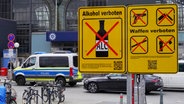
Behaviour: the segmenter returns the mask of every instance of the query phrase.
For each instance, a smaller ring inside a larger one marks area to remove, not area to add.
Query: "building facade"
[[[1,0],[0,3],[0,17],[3,18],[7,18],[15,20],[17,24],[16,29],[16,40],[20,45],[18,52],[21,57],[27,56],[37,50],[40,51],[39,49],[46,49],[50,48],[50,52],[57,50],[70,50],[76,52],[78,44],[77,45],[78,18],[78,8],[82,6],[97,6],[120,5],[125,5],[125,6],[133,4],[145,4],[168,3],[177,3],[179,8],[179,13],[178,19],[179,23],[179,35],[182,34],[184,35],[183,30],[184,32],[184,4],[183,0]],[[32,42],[34,42],[37,36],[38,36],[43,45],[35,45],[34,44],[34,47]],[[184,40],[183,38],[179,40],[180,44],[180,45],[184,45]],[[43,40],[44,41],[48,42],[44,44]],[[53,33],[55,34],[50,34]],[[69,36],[70,38],[67,37]],[[56,39],[53,38],[55,37]],[[42,48],[45,47],[47,48]]]

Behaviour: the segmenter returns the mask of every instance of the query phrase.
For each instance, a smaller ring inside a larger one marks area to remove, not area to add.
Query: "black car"
[[[106,75],[102,77],[92,77],[84,80],[84,89],[88,90],[90,93],[94,93],[100,91],[126,91],[127,83],[127,75],[125,74],[110,74]],[[161,77],[149,74],[145,74],[147,75],[144,75],[146,85],[145,83],[145,92],[148,93],[152,91],[158,90],[159,88],[163,87],[163,82]]]

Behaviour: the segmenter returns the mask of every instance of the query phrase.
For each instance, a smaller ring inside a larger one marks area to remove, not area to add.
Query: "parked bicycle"
[[[39,85],[37,83],[36,85],[35,83],[34,88],[30,87],[29,87],[25,90],[24,91],[22,95],[22,104],[43,104],[42,96],[37,92],[39,91],[35,89],[35,87]]]
[[[65,87],[64,87],[62,82],[58,82],[51,84],[52,83],[47,83],[43,85],[42,89],[42,93],[44,102],[48,102],[48,104],[52,104],[53,102],[57,102],[57,104],[59,104],[63,102],[64,102],[65,98],[65,96],[63,92],[65,91]]]
[[[17,94],[15,90],[14,88],[13,90],[11,83],[6,81],[6,78],[4,82],[5,83],[3,83],[6,89],[6,104],[17,104],[16,99]]]
[[[28,97],[31,96],[32,92],[33,94],[33,90],[32,87],[27,87],[29,88],[25,89],[22,95],[22,104],[26,104]]]

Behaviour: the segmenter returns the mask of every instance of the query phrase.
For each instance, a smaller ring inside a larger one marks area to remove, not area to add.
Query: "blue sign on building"
[[[46,32],[46,41],[70,41],[77,42],[78,40],[78,32],[76,31],[67,31],[63,32]]]

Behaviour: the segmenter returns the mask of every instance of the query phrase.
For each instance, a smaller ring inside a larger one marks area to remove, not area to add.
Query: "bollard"
[[[161,87],[160,90],[160,104],[163,104],[163,87]]]
[[[120,104],[123,104],[123,94],[121,92],[120,97]]]

